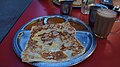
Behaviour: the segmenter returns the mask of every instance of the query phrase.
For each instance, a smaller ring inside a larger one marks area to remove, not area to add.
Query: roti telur
[[[59,62],[66,61],[76,58],[81,55],[85,52],[85,49],[81,43],[76,39],[75,34],[76,36],[76,31],[74,27],[71,26],[69,22],[65,23],[61,23],[53,24],[49,24],[41,26],[37,26],[37,25],[32,27],[30,34],[30,38],[27,43],[25,49],[22,53],[22,61],[25,62],[40,62],[38,61],[47,62]]]

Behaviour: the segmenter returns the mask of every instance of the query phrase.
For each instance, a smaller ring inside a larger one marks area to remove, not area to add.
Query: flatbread
[[[85,52],[85,48],[82,45],[75,37],[76,32],[75,28],[71,26],[69,22],[65,23],[50,24],[41,26],[33,26],[31,30],[30,37],[30,39],[29,39],[27,44],[26,45],[25,49],[22,53],[22,61],[25,62],[40,62],[38,61],[47,62],[59,62],[66,61],[76,58],[81,55]]]

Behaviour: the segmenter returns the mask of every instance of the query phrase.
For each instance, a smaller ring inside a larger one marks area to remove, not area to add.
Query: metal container
[[[89,25],[92,27],[94,27],[94,24],[96,19],[96,15],[97,9],[101,8],[106,9],[108,9],[108,7],[100,4],[94,4],[94,5],[90,7],[89,20]]]
[[[75,0],[59,0],[60,2],[60,13],[63,15],[71,15],[72,14],[73,2]]]

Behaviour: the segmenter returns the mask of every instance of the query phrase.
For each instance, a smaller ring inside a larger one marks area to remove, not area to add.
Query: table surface
[[[12,47],[13,43],[13,38],[16,33],[20,27],[24,25],[27,22],[36,17],[49,15],[60,14],[60,10],[59,6],[55,6],[51,1],[52,0],[33,0],[31,4],[29,6],[21,16],[10,31],[6,36],[2,42],[0,44],[0,67],[32,67],[32,66],[26,63],[23,63],[14,52]],[[120,23],[118,22],[116,22],[113,27],[111,32],[107,38],[108,39],[102,39],[96,38],[97,44],[96,42],[97,46],[95,50],[91,56],[82,62],[72,67],[90,67],[88,66],[93,67],[120,67],[120,40],[119,42],[120,38]],[[87,24],[88,24],[88,15],[85,15],[81,14],[80,9],[80,8],[75,9],[75,7],[72,12],[72,16],[76,17],[83,21]]]

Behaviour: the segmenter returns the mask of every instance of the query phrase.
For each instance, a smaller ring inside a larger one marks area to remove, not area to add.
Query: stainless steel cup
[[[106,9],[108,9],[108,7],[100,4],[93,4],[95,5],[91,6],[90,7],[89,20],[89,25],[92,27],[94,27],[94,24],[96,19],[96,15],[97,9],[101,8]]]
[[[73,2],[75,0],[59,0],[60,2],[60,13],[63,15],[71,15],[72,14]]]

